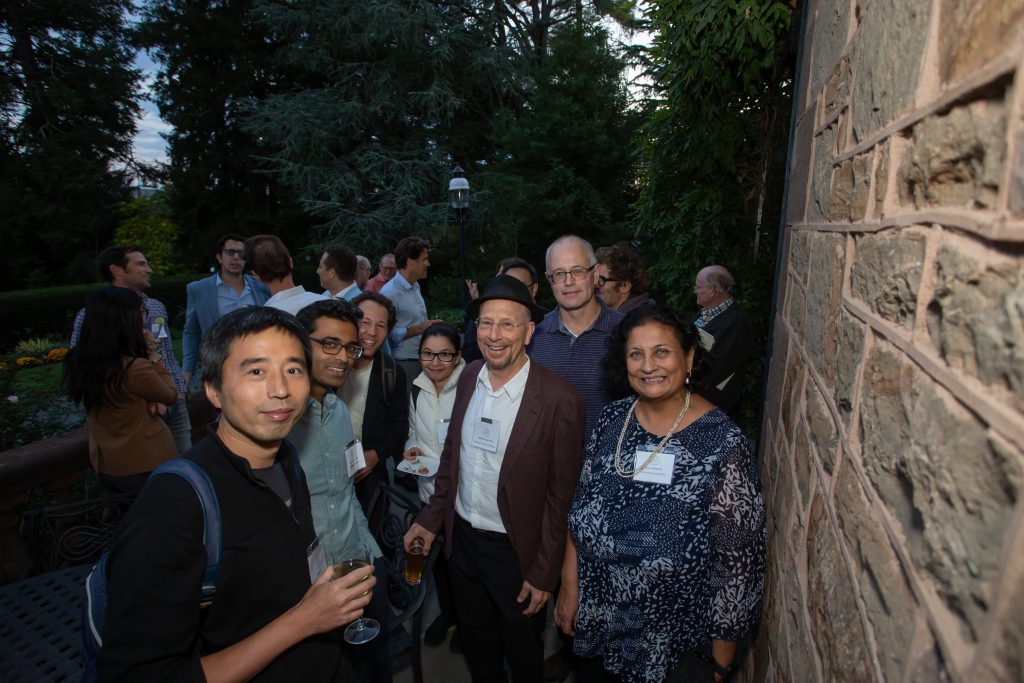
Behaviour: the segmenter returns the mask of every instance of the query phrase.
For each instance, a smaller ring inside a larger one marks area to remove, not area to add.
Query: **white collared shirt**
[[[295,315],[303,308],[312,303],[326,299],[322,295],[312,292],[308,292],[300,285],[279,292],[268,299],[265,306],[279,309]]]
[[[506,533],[497,504],[498,481],[509,438],[520,407],[531,363],[528,358],[526,364],[507,382],[498,390],[492,390],[488,368],[484,365],[481,369],[465,415],[461,433],[461,446],[459,482],[456,503],[456,513],[477,529]],[[500,429],[497,452],[492,452],[473,445],[474,433],[483,416],[498,423]]]

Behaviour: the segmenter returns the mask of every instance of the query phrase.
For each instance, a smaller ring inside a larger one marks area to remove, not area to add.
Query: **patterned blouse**
[[[570,510],[569,525],[578,553],[579,595],[575,652],[583,657],[601,657],[606,670],[620,675],[623,681],[662,681],[687,651],[715,639],[737,641],[756,626],[761,610],[766,540],[764,501],[755,462],[745,437],[730,418],[716,408],[670,438],[662,451],[675,454],[672,484],[643,483],[617,475],[613,455],[632,397],[609,404],[603,411],[585,452],[581,476]],[[651,451],[663,438],[645,431],[632,416],[621,447],[623,469],[631,471],[638,446],[648,446]]]

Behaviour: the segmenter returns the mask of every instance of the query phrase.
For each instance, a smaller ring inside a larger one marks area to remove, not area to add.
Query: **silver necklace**
[[[632,478],[644,471],[657,456],[681,422],[689,407],[691,392],[687,390],[683,407],[665,436],[661,439],[656,448],[641,466],[630,472],[623,469],[621,465],[621,449],[630,419],[633,417],[636,406],[640,398],[635,399],[629,409],[619,436],[614,458],[615,469],[619,476],[625,478]]]

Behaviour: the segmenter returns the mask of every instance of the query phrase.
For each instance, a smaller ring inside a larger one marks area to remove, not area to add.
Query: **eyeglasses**
[[[434,352],[427,350],[421,350],[419,353],[419,357],[422,361],[427,362],[433,361],[436,358],[446,363],[453,361],[457,354],[456,352],[448,351]]]
[[[568,271],[562,270],[546,273],[545,274],[548,280],[553,284],[560,284],[566,281],[567,277],[570,276],[572,281],[578,281],[583,279],[595,268],[597,263],[587,268],[581,267],[576,267]]]
[[[479,330],[490,331],[492,327],[496,326],[501,332],[512,333],[520,326],[528,324],[529,321],[525,322],[502,321],[498,322],[487,319],[479,319],[475,321]]]
[[[222,253],[228,256],[240,258],[244,260],[244,250],[239,249],[223,248]]]
[[[608,282],[613,282],[618,283],[622,281],[620,280],[608,277],[602,275],[598,277],[598,287],[602,287]]]
[[[344,344],[338,340],[333,338],[327,338],[321,339],[310,337],[311,341],[320,344],[324,352],[329,355],[338,355],[343,348],[350,359],[359,359],[363,354],[363,350],[362,346],[355,342]]]

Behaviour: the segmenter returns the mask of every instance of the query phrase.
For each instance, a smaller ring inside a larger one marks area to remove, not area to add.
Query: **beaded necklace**
[[[629,409],[619,436],[614,458],[615,469],[619,476],[625,478],[632,478],[644,471],[661,451],[680,423],[688,410],[690,404],[691,392],[687,390],[683,407],[665,436],[661,439],[656,448],[641,466],[630,472],[623,469],[621,465],[621,449],[630,419],[633,417],[636,406],[640,398],[635,399]]]

